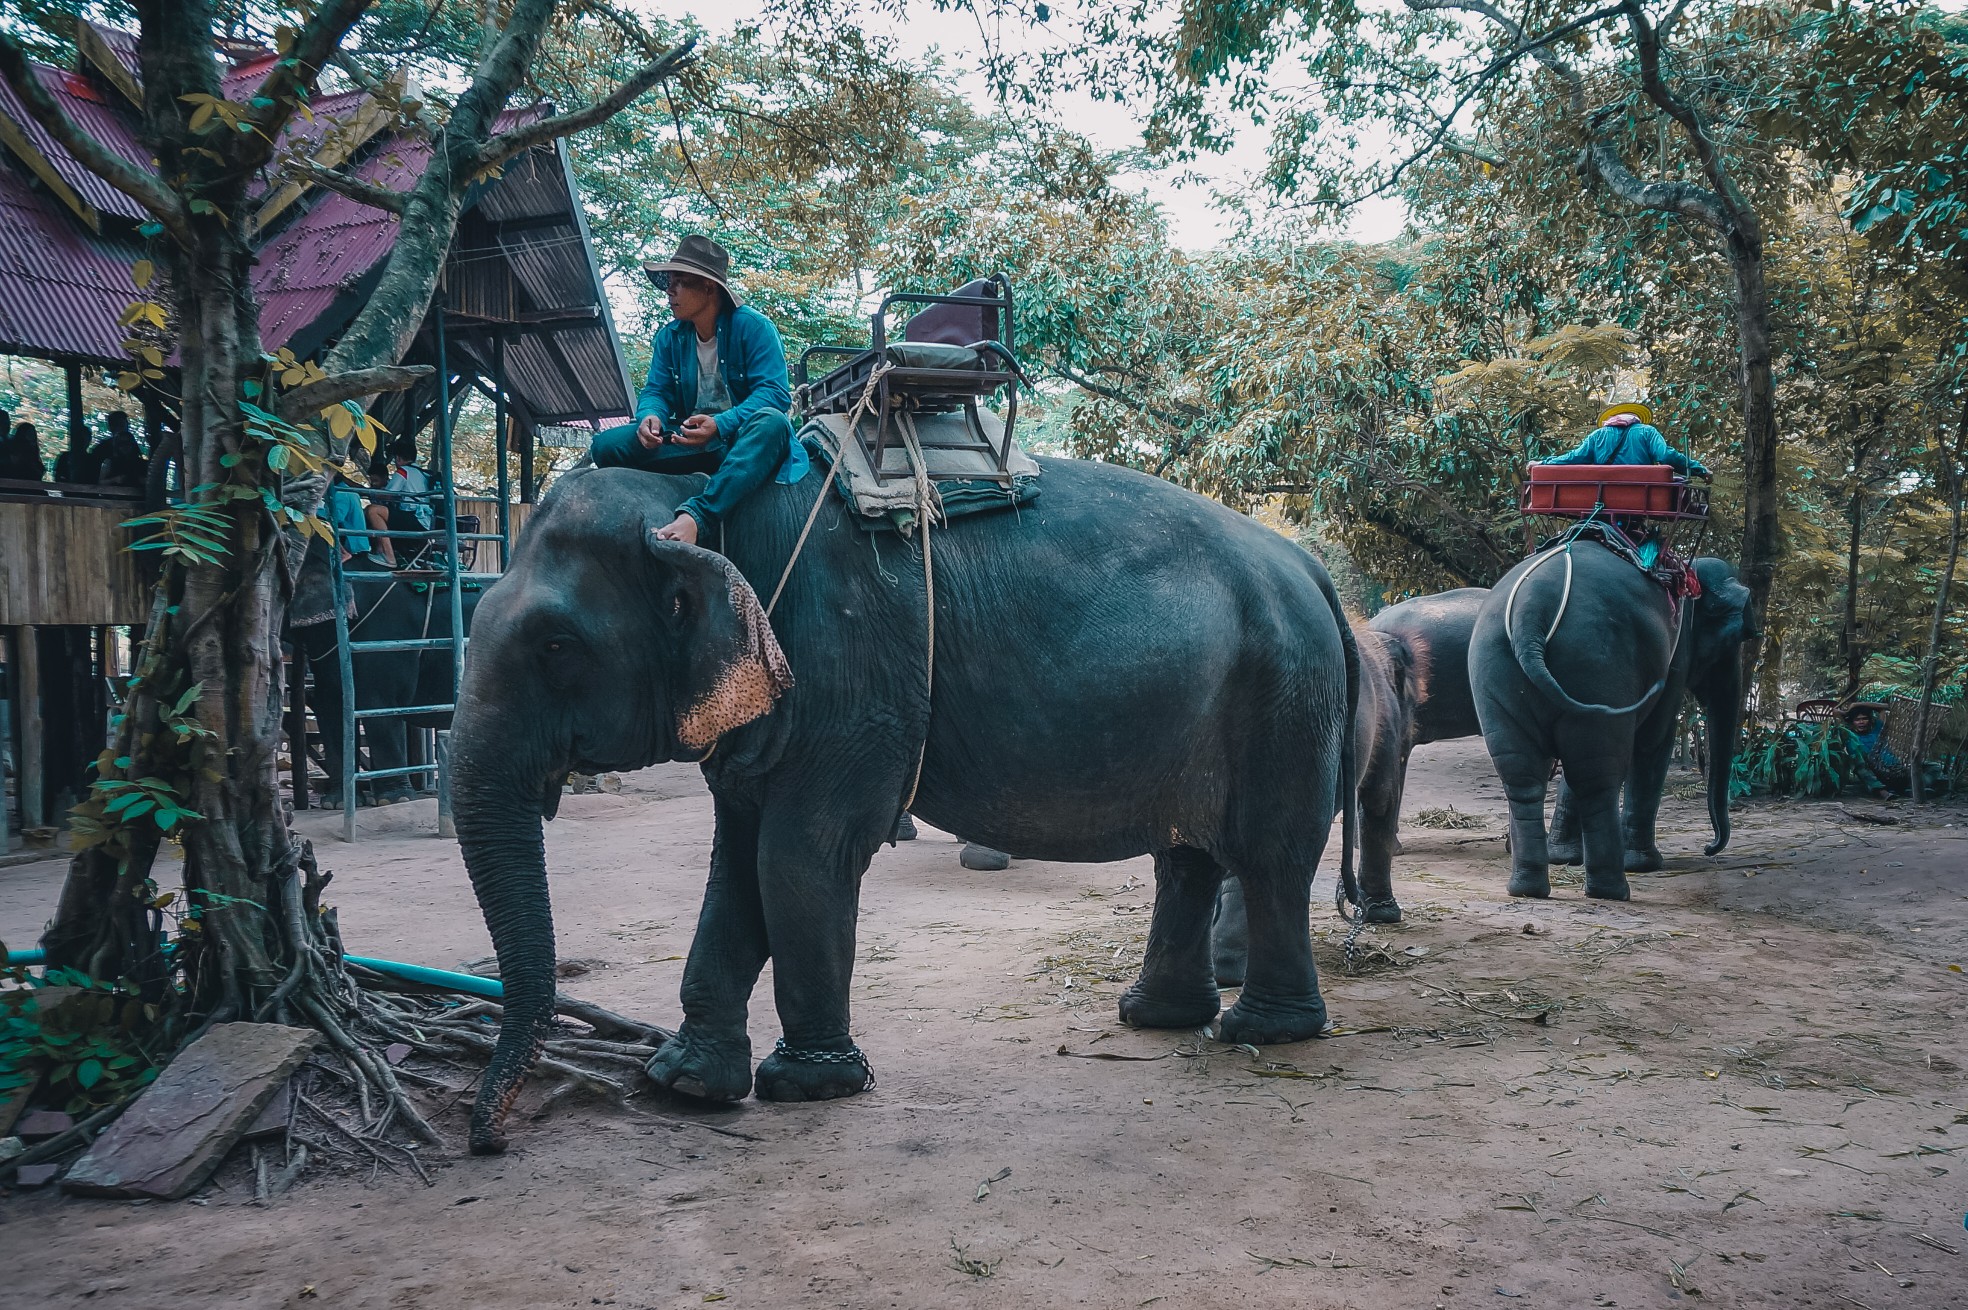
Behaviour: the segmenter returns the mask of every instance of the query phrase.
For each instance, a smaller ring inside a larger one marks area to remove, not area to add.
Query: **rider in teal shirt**
[[[1600,426],[1570,452],[1541,462],[1553,465],[1581,464],[1620,465],[1666,464],[1685,477],[1691,474],[1709,476],[1709,470],[1697,461],[1672,449],[1651,422],[1651,413],[1645,405],[1628,404],[1611,407],[1600,416]]]

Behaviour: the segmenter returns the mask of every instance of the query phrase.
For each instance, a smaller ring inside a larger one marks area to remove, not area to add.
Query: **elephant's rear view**
[[[1560,805],[1560,832],[1575,822],[1590,896],[1627,900],[1627,870],[1660,867],[1653,827],[1683,696],[1691,686],[1700,694],[1711,728],[1711,813],[1719,837],[1710,854],[1727,841],[1727,780],[1742,698],[1734,658],[1744,636],[1745,590],[1722,560],[1697,560],[1674,593],[1627,556],[1587,536],[1536,553],[1500,579],[1479,613],[1469,652],[1470,683],[1482,732],[1511,806],[1512,895],[1549,895],[1547,839],[1543,808],[1554,759],[1563,764],[1565,793]]]

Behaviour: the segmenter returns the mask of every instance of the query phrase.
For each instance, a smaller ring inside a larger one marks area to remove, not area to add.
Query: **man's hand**
[[[659,529],[656,535],[661,540],[674,540],[693,545],[697,544],[698,536],[698,525],[696,519],[688,513],[679,513],[671,523]]]
[[[708,415],[698,414],[687,418],[681,426],[680,433],[673,439],[680,445],[696,447],[706,445],[717,436],[717,427],[714,419]]]
[[[652,416],[642,419],[637,428],[636,437],[639,444],[646,449],[657,449],[663,442],[663,425],[659,418]]]

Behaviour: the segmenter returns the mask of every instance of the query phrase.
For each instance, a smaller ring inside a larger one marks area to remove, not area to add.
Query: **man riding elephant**
[[[710,473],[705,489],[679,505],[674,519],[658,531],[659,539],[717,546],[714,534],[738,504],[770,480],[797,482],[809,465],[804,449],[795,439],[788,413],[791,395],[782,339],[768,318],[744,304],[729,285],[729,252],[708,237],[686,235],[669,261],[645,265],[645,273],[666,291],[673,320],[655,333],[647,380],[638,397],[635,423],[603,430],[593,439],[590,455],[597,467],[623,466],[670,474]]]

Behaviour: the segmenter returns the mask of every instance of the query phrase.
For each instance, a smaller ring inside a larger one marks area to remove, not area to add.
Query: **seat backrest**
[[[999,310],[996,306],[932,304],[911,317],[904,326],[903,339],[907,341],[963,346],[1000,339]],[[947,294],[968,297],[995,297],[1000,294],[997,282],[981,278],[964,285]]]

